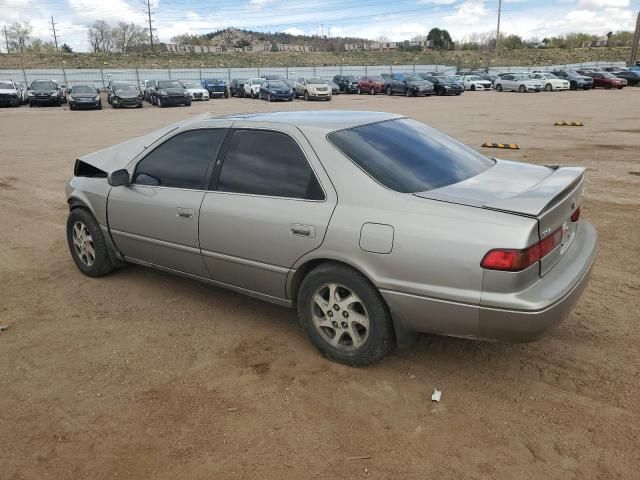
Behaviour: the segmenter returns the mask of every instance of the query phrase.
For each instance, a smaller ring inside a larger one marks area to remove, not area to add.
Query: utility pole
[[[500,37],[500,26],[501,12],[501,8],[502,0],[499,0],[498,3],[497,27],[496,42],[495,47],[496,53],[498,50],[499,43]]]
[[[324,38],[324,33],[323,24],[320,24],[321,28],[321,37]]]
[[[152,52],[154,47],[153,42],[153,30],[152,26],[151,7],[151,0],[147,0],[148,20],[149,25],[150,45]]]
[[[51,21],[52,29],[51,29],[53,33],[54,41],[57,53],[59,51],[57,37],[55,26],[54,18],[55,17],[51,16]]]
[[[4,31],[5,41],[6,45],[7,53],[10,53],[8,39],[8,37],[6,25],[3,27]]]
[[[633,40],[632,49],[630,58],[629,62],[629,66],[633,66],[636,64],[640,39],[640,13],[639,11],[637,18],[635,32]],[[5,31],[6,33],[6,28]]]

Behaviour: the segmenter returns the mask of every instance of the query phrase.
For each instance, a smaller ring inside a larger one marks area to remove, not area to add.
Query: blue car
[[[262,83],[260,89],[259,98],[270,102],[275,100],[292,101],[294,97],[294,90],[282,80],[268,80]]]
[[[226,81],[221,79],[217,79],[206,79],[202,80],[202,85],[209,93],[210,98],[220,97],[229,98],[229,88]]]

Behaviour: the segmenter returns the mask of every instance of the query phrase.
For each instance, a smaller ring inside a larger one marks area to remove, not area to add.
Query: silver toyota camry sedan
[[[301,324],[312,343],[328,357],[353,366],[373,363],[418,332],[513,342],[534,340],[569,315],[585,287],[596,255],[597,237],[594,227],[579,217],[584,185],[584,168],[531,165],[489,158],[430,127],[406,117],[380,112],[308,111],[196,117],[78,159],[66,192],[70,210],[67,225],[68,246],[78,269],[88,276],[100,276],[128,263],[157,268],[296,309]]]

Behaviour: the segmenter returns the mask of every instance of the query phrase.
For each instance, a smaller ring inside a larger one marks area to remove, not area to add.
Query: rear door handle
[[[194,211],[195,210],[186,208],[179,207],[177,208],[177,212],[176,214],[178,218],[185,219],[192,219],[194,215]]]
[[[297,224],[290,224],[290,231],[292,235],[310,237],[316,237],[316,229],[313,225]]]

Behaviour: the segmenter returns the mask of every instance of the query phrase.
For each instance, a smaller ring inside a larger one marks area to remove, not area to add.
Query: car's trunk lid
[[[584,168],[574,167],[548,167],[498,160],[495,166],[480,174],[464,181],[441,188],[415,194],[421,197],[536,218],[538,222],[539,236],[541,240],[560,229],[563,233],[561,245],[541,260],[541,275],[545,274],[561,257],[573,241],[577,225],[571,221],[571,216],[581,204],[584,178]]]

